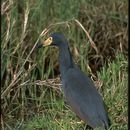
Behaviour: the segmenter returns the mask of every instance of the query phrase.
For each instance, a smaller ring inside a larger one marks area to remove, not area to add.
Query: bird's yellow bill
[[[54,38],[50,37],[49,38],[44,41],[43,41],[39,43],[38,44],[36,47],[37,48],[41,48],[42,47],[51,45],[53,41],[53,39]]]

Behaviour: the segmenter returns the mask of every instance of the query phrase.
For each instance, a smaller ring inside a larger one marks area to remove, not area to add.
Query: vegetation
[[[49,34],[57,31],[65,34],[68,39],[72,54],[75,61],[83,71],[89,74],[89,75],[95,83],[99,92],[100,92],[104,99],[112,125],[110,129],[113,130],[127,130],[128,112],[128,100],[127,96],[128,90],[127,86],[128,82],[128,76],[127,72],[128,68],[127,56],[128,52],[128,1],[106,0],[80,0],[82,1],[74,0],[26,0],[19,1],[13,0],[2,0],[1,5],[1,62],[1,111],[1,129],[6,130],[26,129],[27,130],[85,130],[86,126],[71,110],[69,106],[64,101],[64,96],[61,90],[60,76],[58,58],[58,49],[51,47],[43,48],[39,50],[34,49],[36,44],[41,40],[46,39]]]

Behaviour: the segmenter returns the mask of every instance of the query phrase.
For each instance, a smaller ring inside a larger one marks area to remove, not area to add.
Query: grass
[[[43,0],[30,0],[26,1],[6,0],[2,1],[2,5],[1,12],[2,16],[1,25],[1,89],[1,102],[2,106],[1,119],[1,129],[5,130],[22,129],[64,130],[85,130],[85,124],[81,122],[64,102],[64,97],[60,89],[59,66],[57,58],[58,54],[58,50],[55,48],[47,48],[36,51],[34,50],[35,44],[37,44],[39,40],[45,39],[50,33],[58,31],[64,33],[68,39],[72,54],[75,61],[84,72],[88,73],[98,87],[99,92],[101,93],[107,106],[110,119],[112,123],[111,130],[127,130],[127,107],[128,109],[127,100],[127,83],[128,79],[127,70],[127,61],[128,45],[126,44],[128,41],[128,22],[127,24],[128,16],[128,1],[124,0],[123,1],[109,0],[111,1],[103,0],[97,1],[81,0],[81,2],[74,0],[63,1],[61,0],[56,1],[50,0],[47,1]],[[78,20],[78,23],[74,20]]]

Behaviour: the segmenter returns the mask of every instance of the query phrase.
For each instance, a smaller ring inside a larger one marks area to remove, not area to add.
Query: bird
[[[108,114],[105,108],[104,102],[101,96],[98,92],[94,84],[87,74],[80,70],[80,68],[74,62],[72,58],[72,54],[71,54],[69,46],[68,41],[65,36],[61,33],[56,32],[49,35],[49,37],[45,40],[43,41],[38,44],[38,48],[44,47],[47,46],[55,46],[59,48],[59,67],[61,76],[62,88],[65,98],[67,102],[70,106],[71,108],[81,120],[83,120],[86,124],[92,128],[100,128],[103,130],[107,130],[109,127],[109,119]]]

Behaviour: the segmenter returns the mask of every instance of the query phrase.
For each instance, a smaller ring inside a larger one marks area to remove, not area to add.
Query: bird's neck
[[[62,77],[63,77],[65,73],[65,71],[66,73],[69,68],[73,68],[74,64],[74,62],[73,62],[71,54],[69,48],[68,44],[66,43],[65,45],[60,47],[59,54],[60,68],[60,72]]]

